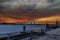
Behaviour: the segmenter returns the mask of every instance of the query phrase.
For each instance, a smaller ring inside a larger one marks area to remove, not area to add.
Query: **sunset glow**
[[[35,21],[55,21],[60,18],[60,16],[50,16],[52,17],[47,17],[38,19]]]
[[[42,18],[36,19],[35,21],[42,23],[55,23],[57,21],[55,20],[60,20],[60,15],[56,16],[54,16]]]
[[[0,17],[0,23],[13,23],[24,22],[27,20],[25,19],[14,19],[6,17]]]
[[[35,22],[39,24],[40,23],[53,23],[57,20],[60,19],[60,16],[50,16],[52,17],[47,17],[36,19],[34,19]],[[0,23],[5,23],[3,22],[8,23],[16,23],[29,21],[26,17],[25,20],[23,16],[21,19],[14,19],[6,17],[0,17]]]
[[[1,0],[0,3],[0,23],[23,23],[27,22],[27,23],[32,21],[33,23],[35,20],[35,23],[39,23],[37,24],[44,23],[55,23],[56,20],[60,20],[60,1],[58,0]]]

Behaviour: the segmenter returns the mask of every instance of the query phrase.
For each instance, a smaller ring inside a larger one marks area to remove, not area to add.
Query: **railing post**
[[[10,37],[11,37],[11,33],[8,33],[8,35],[7,40],[11,40]]]
[[[32,31],[30,31],[30,40],[32,40]]]

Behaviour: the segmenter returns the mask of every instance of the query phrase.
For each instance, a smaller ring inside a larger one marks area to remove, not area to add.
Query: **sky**
[[[54,23],[55,21],[60,19],[60,0],[0,0],[0,22],[3,23],[3,22],[8,23],[12,23],[25,22],[32,21],[36,21],[36,23],[39,23],[37,21],[39,21],[40,24],[40,22],[44,23],[48,22],[49,23]]]

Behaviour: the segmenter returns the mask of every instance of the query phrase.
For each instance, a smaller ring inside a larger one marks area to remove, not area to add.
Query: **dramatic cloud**
[[[50,18],[51,17],[52,18],[53,17],[54,20],[57,20],[54,18],[56,16],[56,17],[58,17],[58,20],[60,18],[60,0],[0,0],[0,20],[1,22],[26,22],[26,21],[35,20],[35,19],[40,19],[41,18],[41,19],[44,19],[48,17]],[[55,16],[53,17],[53,16]],[[56,15],[57,15],[57,16]],[[58,16],[59,16],[59,17]]]
[[[0,9],[1,9],[5,11],[7,10],[7,11],[9,10],[10,11],[11,10],[19,9],[19,8],[28,9],[31,7],[32,8],[33,7],[33,9],[37,8],[37,9],[41,9],[41,8],[45,9],[46,8],[46,9],[56,9],[56,8],[60,8],[60,5],[59,4],[60,4],[60,0],[0,0]],[[31,6],[29,7],[29,6]],[[33,6],[34,6],[34,7]],[[2,7],[3,7],[3,8]]]
[[[0,21],[3,22],[8,22],[8,23],[12,22],[16,23],[17,22],[24,22],[33,20],[37,19],[42,19],[43,22],[44,20],[45,18],[45,21],[51,21],[46,19],[48,18],[51,19],[52,18],[51,22],[52,21],[54,20],[55,22],[57,16],[57,19],[60,19],[60,12],[58,11],[54,12],[56,11],[27,11],[29,12],[25,11],[20,11],[22,12],[14,12],[16,13],[12,12],[7,12],[9,13],[5,12],[7,13],[3,12],[5,13],[0,13]],[[56,16],[56,17],[55,18],[55,16]],[[41,21],[42,20],[40,20],[40,21]]]

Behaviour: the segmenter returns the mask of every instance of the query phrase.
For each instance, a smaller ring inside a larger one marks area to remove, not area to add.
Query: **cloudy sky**
[[[54,22],[56,19],[60,19],[60,0],[0,0],[0,20],[1,22],[9,22],[10,23],[14,22],[15,24],[16,22],[26,22],[26,21],[34,20],[34,21],[42,21],[43,22],[49,21],[52,22],[53,21]],[[47,20],[48,18],[49,20]],[[51,21],[50,19],[52,19]],[[49,18],[51,18],[49,19]]]

